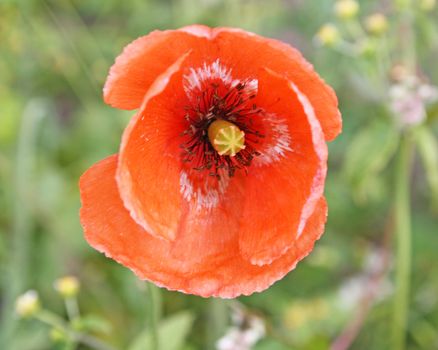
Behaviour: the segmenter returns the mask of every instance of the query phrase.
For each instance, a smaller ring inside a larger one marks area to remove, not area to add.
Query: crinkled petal
[[[112,67],[104,89],[104,97],[106,102],[115,107],[125,109],[134,109],[139,108],[147,91],[156,78],[161,74],[179,57],[191,49],[208,64],[218,59],[232,69],[237,78],[255,77],[261,67],[266,67],[289,78],[307,96],[315,110],[316,115],[319,120],[327,140],[332,140],[341,132],[342,122],[335,93],[318,75],[310,64],[304,59],[299,51],[284,43],[235,28],[211,28],[200,25],[193,25],[176,30],[160,31],[155,31],[134,41],[125,48]]]
[[[161,239],[151,235],[133,220],[120,198],[115,176],[118,161],[116,154],[92,166],[81,178],[80,183],[82,206],[80,215],[86,238],[90,245],[134,271],[140,278],[149,280],[168,289],[207,297],[212,296],[227,298],[232,298],[242,295],[247,295],[264,290],[295,267],[298,261],[305,257],[312,249],[315,241],[319,238],[323,231],[327,210],[325,199],[320,198],[315,210],[307,222],[303,232],[294,245],[281,257],[270,264],[262,266],[252,265],[239,254],[236,239],[225,239],[221,245],[222,251],[220,255],[211,255],[211,249],[208,245],[217,243],[198,237],[202,232],[187,237],[184,243],[177,245],[173,242]],[[185,255],[197,256],[196,262],[192,266],[179,259]],[[218,216],[214,224],[220,224]],[[226,234],[226,221],[223,230]]]
[[[165,239],[174,240],[182,209],[182,202],[180,190],[180,174],[181,168],[180,153],[181,133],[183,129],[184,113],[184,105],[188,103],[182,87],[182,73],[181,66],[188,54],[184,54],[175,62],[154,82],[146,95],[141,110],[130,122],[123,135],[120,152],[117,180],[121,196],[126,207],[137,222],[152,234]]]
[[[309,100],[313,107],[324,132],[326,140],[332,140],[341,132],[342,122],[338,106],[337,98],[332,88],[323,81],[314,70],[311,64],[304,59],[300,52],[289,45],[276,40],[267,38],[235,28],[214,28],[214,42],[220,49],[220,60],[232,69],[237,78],[248,77],[255,77],[261,68],[266,67],[286,77],[294,83],[298,88]]]
[[[135,40],[125,47],[123,51],[117,58],[115,63],[111,68],[106,82],[104,88],[104,99],[106,103],[114,107],[122,109],[136,109],[140,107],[146,93],[156,79],[160,75],[181,56],[193,49],[202,54],[204,45],[206,46],[207,39],[194,35],[188,28],[185,30],[154,31],[147,35],[139,38]]]
[[[261,155],[255,159],[248,172],[248,178],[245,193],[245,204],[243,208],[239,236],[239,244],[242,255],[254,264],[261,265],[268,264],[277,259],[293,246],[296,240],[302,233],[304,227],[317,202],[322,195],[326,172],[327,150],[322,130],[310,104],[303,94],[288,80],[269,70],[262,70],[259,75],[259,91],[254,104],[269,112],[266,118],[265,136],[264,140],[268,147],[261,143]],[[269,129],[271,123],[273,130]]]

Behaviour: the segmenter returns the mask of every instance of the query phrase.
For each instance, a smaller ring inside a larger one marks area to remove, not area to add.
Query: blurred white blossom
[[[263,320],[255,315],[246,313],[243,309],[237,307],[233,309],[232,320],[233,326],[229,328],[225,335],[217,341],[216,346],[217,350],[250,350],[265,334],[265,326]]]
[[[378,302],[389,296],[392,292],[393,288],[388,278],[380,277],[386,268],[385,256],[385,252],[379,249],[374,249],[369,252],[364,261],[363,271],[361,273],[346,280],[341,286],[338,293],[339,306],[345,310],[350,310],[354,309],[366,298],[371,298],[374,302]]]
[[[398,123],[402,126],[410,126],[419,124],[425,120],[426,116],[426,105],[434,102],[438,100],[438,87],[422,82],[418,77],[412,76],[408,76],[399,82],[391,86],[389,93],[391,110],[397,119]]]
[[[40,307],[40,303],[38,293],[34,290],[30,290],[25,293],[19,296],[16,301],[15,306],[15,310],[17,314],[21,317],[30,317],[39,311]]]

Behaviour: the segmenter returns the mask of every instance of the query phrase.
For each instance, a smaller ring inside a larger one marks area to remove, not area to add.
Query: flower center
[[[215,150],[222,156],[224,155],[232,157],[236,156],[236,154],[245,148],[245,133],[239,129],[236,125],[225,120],[218,119],[211,123],[208,129],[208,134],[209,140]]]
[[[219,177],[219,173],[224,171],[232,177],[237,169],[242,169],[246,171],[254,157],[260,154],[256,149],[260,139],[264,136],[255,128],[255,119],[265,112],[253,103],[255,96],[255,90],[251,81],[226,84],[219,79],[214,79],[205,83],[190,100],[190,105],[185,108],[186,112],[185,119],[187,123],[185,130],[182,134],[184,141],[181,145],[182,151],[182,161],[189,164],[192,169],[199,171],[208,171],[209,175]]]

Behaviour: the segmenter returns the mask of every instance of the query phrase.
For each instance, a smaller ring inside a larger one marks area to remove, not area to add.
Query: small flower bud
[[[38,312],[40,308],[40,304],[39,297],[37,292],[33,290],[30,290],[25,293],[19,296],[16,301],[15,306],[15,310],[18,315],[25,318],[31,317]]]
[[[353,18],[358,14],[359,10],[359,5],[357,1],[353,0],[340,0],[335,3],[335,13],[339,18],[344,19],[349,19]]]
[[[386,16],[380,13],[376,13],[366,18],[365,23],[366,29],[372,34],[376,35],[380,35],[384,33],[388,28],[388,22]]]
[[[420,6],[421,10],[426,11],[431,11],[435,8],[436,4],[436,0],[421,0],[420,2]]]
[[[62,343],[66,341],[68,339],[66,333],[62,329],[58,328],[52,328],[50,331],[49,335],[51,340],[55,343]]]
[[[79,280],[76,277],[72,276],[65,276],[55,281],[54,286],[55,290],[64,297],[71,297],[76,296],[79,290],[80,286]]]
[[[329,24],[326,24],[322,27],[320,29],[316,35],[316,39],[320,44],[328,46],[334,46],[340,39],[340,35],[338,30],[337,27],[332,24],[328,23]]]

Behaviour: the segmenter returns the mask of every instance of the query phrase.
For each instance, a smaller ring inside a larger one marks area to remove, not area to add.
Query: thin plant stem
[[[396,244],[397,248],[396,253],[396,267],[395,282],[396,286],[394,302],[392,338],[392,350],[401,350],[405,349],[405,339],[407,327],[408,311],[410,288],[411,260],[411,219],[410,196],[410,179],[413,151],[413,144],[410,133],[402,136],[396,167],[395,182],[395,222]]]
[[[118,350],[113,347],[92,336],[86,334],[80,333],[76,335],[76,340],[80,343],[89,347],[96,350]]]
[[[149,316],[149,325],[151,334],[152,344],[152,350],[158,350],[160,345],[159,342],[158,327],[160,307],[159,302],[160,304],[160,297],[158,294],[159,292],[155,286],[151,283],[147,281],[147,289],[149,297],[149,306],[148,310]]]
[[[40,310],[35,316],[35,318],[42,322],[47,324],[55,328],[65,330],[63,331],[68,331],[67,326],[64,320],[55,314],[49,311],[45,310]]]
[[[76,297],[72,296],[74,297],[66,297],[65,300],[65,305],[67,313],[67,315],[70,321],[72,321],[79,318],[80,316],[79,308],[78,305]]]
[[[410,287],[411,267],[411,219],[410,196],[410,180],[413,152],[413,145],[412,136],[409,132],[402,135],[395,176],[395,229],[397,245],[396,255],[395,292],[392,329],[392,349],[397,350],[404,350],[406,347],[406,335],[408,318]],[[416,46],[414,26],[414,4],[413,0],[398,0],[394,2],[400,11],[401,30],[403,34],[403,41],[401,45],[404,64],[411,74],[416,74]]]
[[[388,40],[386,35],[382,35],[377,41],[377,53],[376,51],[377,66],[379,71],[380,79],[382,83],[383,89],[383,98],[387,98],[386,96],[388,95],[390,86],[389,75],[392,65],[390,52],[388,48]]]
[[[90,335],[75,331],[69,328],[68,324],[59,316],[47,310],[40,310],[34,317],[42,322],[51,326],[64,332],[69,336],[72,341],[86,345],[90,348],[96,350],[116,350],[115,348]]]
[[[402,39],[400,43],[401,49],[401,56],[403,60],[404,65],[408,70],[410,74],[415,74],[416,72],[417,53],[416,52],[415,22],[415,8],[414,10],[415,2],[412,0],[394,0],[396,8],[399,10],[400,26],[400,31],[399,35]]]
[[[404,15],[405,19],[406,33],[407,37],[406,42],[406,47],[403,52],[405,56],[404,58],[406,66],[410,70],[411,74],[416,74],[416,63],[417,59],[416,54],[416,42],[414,20],[415,16],[414,12],[412,8],[413,6],[412,1],[410,1],[409,6],[407,10]]]
[[[384,33],[380,39],[380,43],[379,47],[378,52],[379,55],[386,73],[388,73],[392,66],[392,60],[390,51],[389,44],[388,36]],[[385,76],[386,81],[387,80],[387,76]]]
[[[225,333],[228,322],[228,313],[229,315],[228,301],[218,298],[211,298],[208,305],[207,326],[206,332],[207,342],[207,349],[210,350],[216,349],[216,343],[220,337],[222,337]]]

